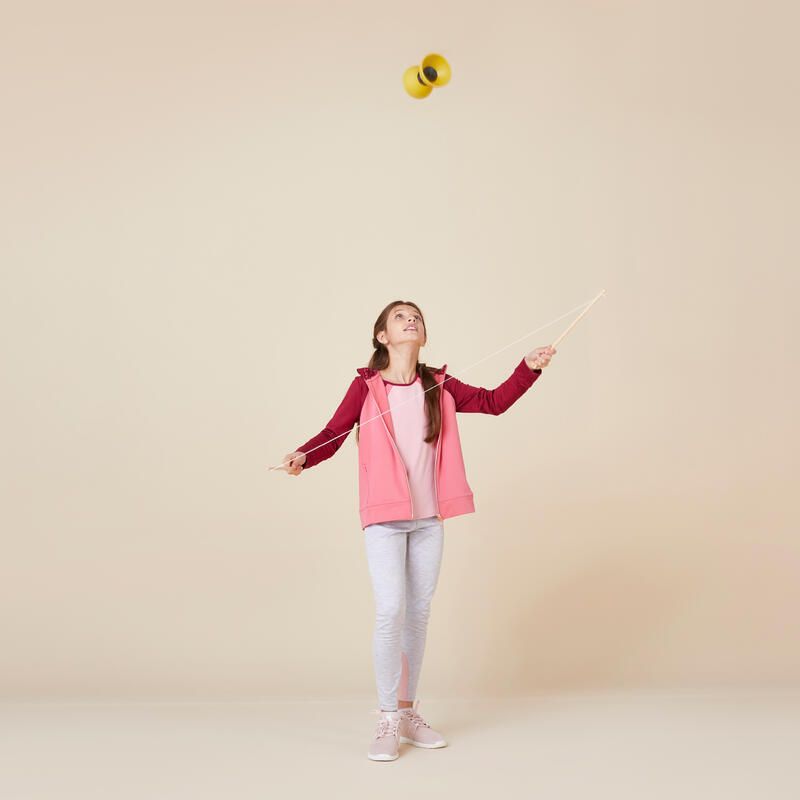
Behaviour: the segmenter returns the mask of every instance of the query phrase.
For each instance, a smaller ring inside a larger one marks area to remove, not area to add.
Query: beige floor
[[[627,798],[800,800],[800,692],[719,691],[629,692],[546,694],[522,700],[420,700],[420,712],[448,739],[448,747],[430,751],[403,744],[397,761],[374,763],[365,756],[376,719],[372,701],[319,703],[0,703],[0,800],[128,800],[183,800],[271,798],[400,798],[465,797],[570,799]]]

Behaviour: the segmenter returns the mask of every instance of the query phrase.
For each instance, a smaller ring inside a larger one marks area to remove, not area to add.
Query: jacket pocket
[[[361,464],[360,467],[359,492],[359,503],[361,509],[367,506],[369,502],[369,477],[367,467],[365,464]]]

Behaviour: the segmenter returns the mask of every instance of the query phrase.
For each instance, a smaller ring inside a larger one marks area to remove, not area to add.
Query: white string
[[[458,375],[461,375],[468,370],[528,337],[552,325],[581,308],[594,302],[595,298],[591,300],[583,303],[573,308],[549,322],[513,341],[491,354],[483,358],[461,371]],[[307,455],[317,449],[328,444],[338,438],[349,435],[352,430],[352,428],[314,447],[307,451],[302,451]],[[392,409],[388,409],[358,425],[360,427],[388,413]],[[423,394],[436,388],[436,385],[442,386],[448,379],[459,376],[449,375],[443,381],[423,391]],[[405,403],[417,400],[419,396],[415,395],[405,400],[395,404],[395,408],[397,408]],[[288,464],[294,459],[291,459],[268,469],[274,469]]]

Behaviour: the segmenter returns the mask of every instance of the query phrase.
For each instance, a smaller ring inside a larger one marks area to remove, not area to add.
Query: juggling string
[[[549,322],[513,341],[491,354],[472,364],[460,372],[458,376],[450,375],[441,382],[424,391],[426,392],[436,388],[436,385],[441,385],[451,378],[458,377],[468,370],[528,337],[559,321],[579,309],[587,306],[583,311],[551,346],[555,347],[565,338],[567,334],[600,298],[606,293],[604,288],[595,298],[587,303],[583,303],[573,308]],[[349,430],[307,451],[306,455],[336,439],[349,434]],[[288,469],[289,460],[268,469],[270,470],[279,469]],[[391,410],[387,410],[365,421],[361,426],[379,418]],[[418,400],[416,395],[395,405],[395,409],[404,403]]]

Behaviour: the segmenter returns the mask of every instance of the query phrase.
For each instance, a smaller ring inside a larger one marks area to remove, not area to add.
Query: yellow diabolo
[[[405,89],[410,96],[417,99],[421,99],[428,96],[434,88],[446,85],[450,80],[452,72],[449,64],[445,58],[438,54],[429,54],[424,57],[420,65],[408,68],[403,75],[403,84]]]

